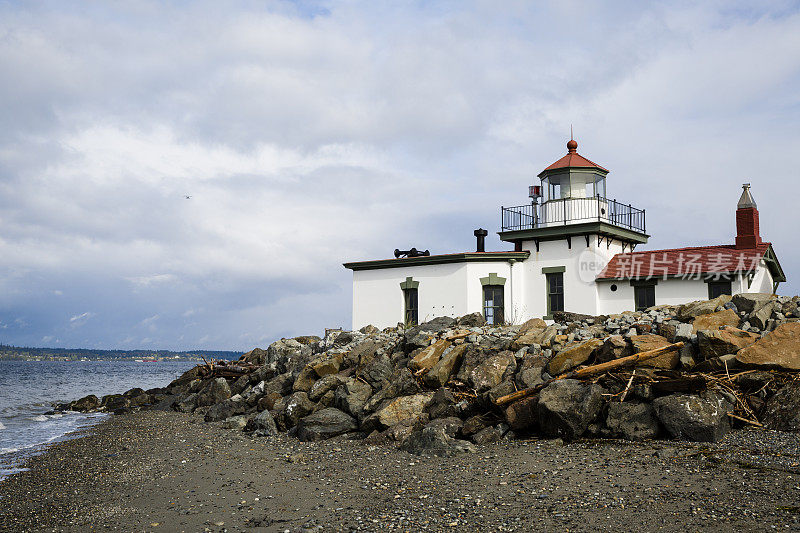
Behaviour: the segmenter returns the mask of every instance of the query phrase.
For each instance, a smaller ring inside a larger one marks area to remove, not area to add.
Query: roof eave
[[[582,166],[568,165],[570,166],[553,167],[549,167],[540,172],[537,177],[541,178],[545,175],[556,171],[572,169],[587,170],[598,171],[604,174],[608,174],[610,171],[602,167],[598,166]]]
[[[376,260],[344,263],[344,267],[354,271],[429,265],[455,263],[482,262],[506,262],[512,260],[522,261],[527,259],[531,253],[527,251],[520,252],[478,252],[425,256],[406,258]]]

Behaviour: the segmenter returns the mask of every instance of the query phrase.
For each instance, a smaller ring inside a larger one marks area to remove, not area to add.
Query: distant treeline
[[[60,360],[67,359],[72,360],[85,358],[90,360],[129,359],[173,359],[177,358],[182,359],[221,359],[234,360],[239,358],[244,352],[228,351],[196,350],[183,351],[155,350],[106,350],[62,348],[42,348],[20,347],[0,344],[0,359],[56,359]]]

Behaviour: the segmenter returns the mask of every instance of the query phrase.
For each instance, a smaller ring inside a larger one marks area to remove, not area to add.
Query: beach
[[[284,434],[260,439],[218,424],[205,424],[200,416],[160,411],[145,411],[110,417],[78,438],[52,445],[46,453],[28,459],[27,470],[0,482],[0,529],[7,531],[363,531],[530,531],[535,530],[588,531],[637,530],[646,531],[800,531],[800,440],[796,434],[740,429],[716,444],[667,441],[632,442],[583,440],[564,444],[560,439],[509,441],[478,447],[477,453],[448,458],[413,456],[389,446],[373,446],[346,437],[306,444]]]

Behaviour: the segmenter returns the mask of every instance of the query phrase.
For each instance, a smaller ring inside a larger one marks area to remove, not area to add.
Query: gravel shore
[[[318,443],[303,443],[283,434],[270,439],[252,438],[240,432],[201,422],[201,417],[168,412],[148,411],[110,417],[80,438],[60,443],[28,462],[29,469],[0,482],[0,531],[68,531],[107,530],[130,531],[459,531],[800,531],[800,436],[762,430],[738,430],[716,445],[669,442],[582,441],[568,444],[545,440],[515,441],[478,447],[478,453],[452,458],[420,458],[388,447],[372,446],[342,438]]]

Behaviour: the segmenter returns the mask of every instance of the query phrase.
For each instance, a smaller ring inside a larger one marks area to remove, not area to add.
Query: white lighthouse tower
[[[594,314],[601,312],[600,298],[595,278],[613,255],[633,250],[637,245],[646,243],[648,239],[645,229],[645,211],[607,198],[606,187],[607,169],[577,153],[578,142],[572,139],[567,142],[567,154],[539,173],[540,186],[531,186],[533,202],[522,206],[501,208],[502,217],[501,240],[515,244],[515,251],[529,251],[531,258],[519,266],[527,271],[521,276],[527,286],[519,292],[521,298],[514,304],[526,315],[551,317],[554,311],[579,310],[583,313]]]

